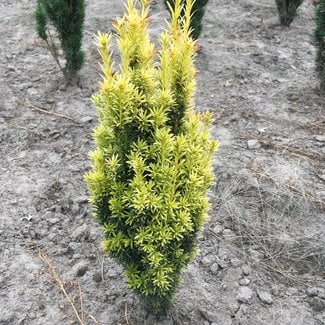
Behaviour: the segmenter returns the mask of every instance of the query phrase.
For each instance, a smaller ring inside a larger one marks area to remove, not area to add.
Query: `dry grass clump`
[[[271,272],[284,277],[288,280],[298,280],[309,275],[325,276],[325,241],[324,234],[325,221],[320,218],[324,204],[321,200],[304,190],[301,185],[294,181],[283,178],[276,178],[266,173],[255,170],[235,179],[231,184],[220,190],[222,194],[220,203],[219,212],[226,221],[227,227],[231,229],[235,234],[233,239],[237,247],[251,262],[259,265]]]

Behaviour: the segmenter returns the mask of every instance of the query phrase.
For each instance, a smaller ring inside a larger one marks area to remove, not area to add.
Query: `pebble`
[[[306,293],[308,297],[314,297],[318,295],[318,288],[316,287],[309,287],[308,289],[307,287]]]
[[[102,280],[102,276],[100,272],[95,272],[93,275],[93,279],[96,283],[100,283]]]
[[[46,158],[45,161],[45,165],[48,166],[46,165],[51,165],[60,164],[60,163],[62,160],[61,155],[58,154],[53,152],[54,153],[49,153]]]
[[[306,293],[308,297],[315,297],[315,296],[325,299],[325,289],[324,289],[320,287],[309,287],[308,289],[307,287]]]
[[[55,224],[59,222],[61,220],[59,218],[55,217],[48,219],[48,222],[51,224]]]
[[[50,211],[58,213],[62,212],[62,207],[59,205],[54,205],[50,207],[49,206],[48,211]]]
[[[84,204],[89,202],[89,200],[88,196],[81,196],[79,197],[74,201],[78,204]]]
[[[323,299],[325,299],[325,289],[321,288],[319,288],[318,294],[318,298],[319,297]]]
[[[212,266],[212,265],[215,261],[215,257],[212,255],[207,255],[202,258],[202,263],[205,267],[209,267]]]
[[[245,277],[241,278],[238,282],[238,284],[241,286],[248,286],[250,284],[251,280],[249,278]]]
[[[33,221],[34,217],[31,215],[28,214],[24,216],[19,220],[24,221],[30,222]]]
[[[248,307],[244,305],[241,305],[239,311],[237,311],[243,315],[247,315],[248,311]],[[246,324],[244,325],[248,325],[249,324],[245,323],[242,325]],[[242,324],[241,322],[240,325]]]
[[[235,236],[233,231],[229,229],[224,229],[222,235],[223,233],[223,237],[226,239],[224,240],[230,240],[234,239]]]
[[[202,309],[204,308],[199,308],[199,310],[203,317],[207,320],[212,323],[221,324],[226,324],[219,319],[223,316],[220,315],[219,317],[219,313],[210,311],[211,310]]]
[[[229,306],[230,311],[232,315],[236,314],[238,311],[240,307],[240,306],[241,305],[236,302],[232,303],[230,303]]]
[[[244,263],[243,260],[239,259],[238,258],[233,256],[234,257],[230,257],[230,261],[232,265],[233,266],[237,268],[239,267]]]
[[[265,291],[257,291],[257,294],[260,300],[264,303],[269,305],[273,303],[273,299],[271,294]]]
[[[213,263],[210,268],[211,273],[214,275],[216,275],[218,273],[219,267],[218,263]]]
[[[29,228],[28,227],[24,227],[20,230],[22,231],[20,232],[23,237],[26,238],[29,236]]]
[[[221,287],[223,291],[227,291],[229,289],[229,285],[227,284],[222,284],[222,287]]]
[[[267,127],[262,127],[264,128],[258,128],[258,132],[262,134],[266,132]]]
[[[228,264],[228,260],[227,262],[226,258],[218,258],[217,262],[219,267],[222,269],[226,268]]]
[[[88,271],[89,267],[88,263],[85,261],[80,261],[80,262],[73,266],[71,270],[72,275],[75,277],[81,277]]]
[[[247,265],[245,265],[242,269],[242,273],[245,277],[246,276],[250,275],[250,267]]]
[[[247,141],[247,145],[248,149],[250,149],[251,150],[260,148],[261,146],[258,140],[254,139],[249,140]]]
[[[60,85],[59,88],[60,91],[66,91],[67,89],[67,85],[64,83]]]
[[[216,235],[220,235],[223,231],[224,228],[220,225],[216,225],[212,230],[214,234],[215,233]]]
[[[298,294],[298,289],[293,287],[289,287],[291,288],[288,288],[286,293],[288,296],[292,296]]]
[[[38,93],[37,89],[33,88],[35,87],[31,87],[27,89],[27,93],[30,97],[34,97],[33,96],[37,97]]]
[[[316,137],[315,135],[315,140],[319,142],[325,142],[325,136],[321,135],[317,135]]]
[[[30,229],[29,234],[31,239],[39,239],[39,235],[34,229]]]
[[[239,287],[236,298],[239,302],[246,303],[248,303],[251,299],[253,295],[253,291],[247,286],[243,286]]]
[[[325,310],[325,301],[322,299],[318,297],[312,297],[308,302],[309,304],[315,311],[320,312]]]
[[[281,291],[281,290],[280,286],[276,285],[277,284],[273,284],[271,287],[271,293],[275,296],[279,296]]]
[[[80,242],[86,240],[89,236],[89,231],[88,226],[84,224],[75,229],[70,236],[72,240],[72,241],[76,242]]]
[[[225,260],[229,258],[229,252],[227,248],[223,246],[220,246],[218,250],[218,255],[220,259],[224,259]]]
[[[75,242],[70,242],[68,245],[68,251],[73,254],[74,253],[80,250],[80,244],[79,244]]]
[[[80,120],[81,123],[88,123],[94,120],[94,117],[90,116],[84,116],[86,117],[82,117]]]

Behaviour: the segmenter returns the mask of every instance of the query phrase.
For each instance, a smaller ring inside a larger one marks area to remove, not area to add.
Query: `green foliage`
[[[191,13],[191,21],[190,25],[191,29],[191,35],[194,39],[198,39],[199,36],[202,30],[202,20],[204,13],[204,9],[208,1],[209,0],[197,0],[193,2],[193,7]],[[174,9],[176,0],[164,0],[165,3],[168,9],[172,12]],[[184,8],[186,3],[186,0],[182,0],[183,9],[181,15],[183,16],[185,12]]]
[[[321,93],[325,94],[325,0],[320,0],[316,7],[316,13],[315,17],[316,25],[314,36],[317,48],[316,63],[316,69],[318,73],[320,80],[320,85]]]
[[[211,115],[194,113],[193,104],[196,70],[194,66],[196,43],[190,36],[190,13],[192,9],[192,1],[188,0],[184,18],[180,20],[180,13],[183,9],[180,0],[176,0],[168,30],[162,33],[160,40],[161,48],[157,52],[149,38],[148,25],[150,20],[148,0],[128,0],[124,17],[116,21],[117,42],[121,58],[120,70],[114,72],[111,61],[110,43],[111,35],[99,34],[98,41],[102,62],[103,80],[99,92],[92,98],[99,114],[99,124],[94,131],[94,138],[98,148],[91,153],[92,169],[85,177],[91,192],[91,201],[95,216],[103,226],[105,237],[102,248],[124,266],[129,287],[141,295],[153,312],[162,313],[169,308],[183,269],[195,254],[197,235],[205,221],[208,208],[206,193],[212,181],[211,157],[218,144],[210,138],[209,126],[212,120]]]
[[[72,78],[82,66],[84,59],[84,53],[81,49],[83,34],[83,27],[85,15],[85,5],[84,0],[38,0],[37,6],[34,14],[36,21],[36,30],[39,37],[46,41],[51,53],[63,72],[65,76],[68,80]],[[63,68],[60,63],[58,47],[51,32],[51,26],[54,27],[58,35],[60,46],[63,51],[66,64]]]
[[[301,4],[302,4],[303,0],[276,0],[276,3],[280,21],[281,24],[289,27],[293,20],[296,15],[297,10]]]

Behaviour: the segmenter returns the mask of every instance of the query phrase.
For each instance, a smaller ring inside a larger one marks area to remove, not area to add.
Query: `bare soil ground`
[[[0,0],[0,155],[0,325],[122,324],[273,325],[325,325],[325,219],[324,210],[325,188],[325,134],[324,98],[319,97],[314,66],[315,49],[312,40],[314,7],[305,1],[290,29],[278,26],[274,0],[210,0],[207,7],[202,35],[199,41],[202,47],[197,59],[198,83],[196,102],[197,110],[214,112],[216,120],[213,134],[223,143],[215,158],[215,184],[211,190],[211,218],[200,238],[200,254],[186,270],[173,307],[166,319],[157,320],[126,287],[121,268],[103,254],[100,248],[101,228],[91,216],[83,175],[89,168],[88,152],[93,148],[91,132],[96,123],[96,112],[89,99],[100,81],[94,38],[96,31],[111,31],[111,21],[124,12],[120,1],[88,0],[84,47],[87,57],[78,85],[66,87],[60,72],[43,43],[35,34],[32,14],[37,0]],[[153,37],[157,38],[167,16],[162,3],[153,3]]]

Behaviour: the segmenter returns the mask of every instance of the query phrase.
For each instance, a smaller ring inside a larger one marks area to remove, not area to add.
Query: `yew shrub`
[[[297,10],[301,4],[302,4],[303,0],[276,0],[276,2],[279,18],[281,24],[286,26],[290,26],[295,16],[296,16]]]
[[[195,112],[193,106],[196,70],[194,64],[196,43],[190,36],[190,15],[193,3],[188,0],[183,17],[181,0],[176,0],[167,30],[162,33],[160,39],[160,50],[156,50],[149,36],[148,26],[150,21],[148,0],[128,0],[125,16],[114,23],[121,62],[116,71],[111,60],[111,34],[98,34],[98,46],[102,61],[103,80],[98,93],[94,95],[93,101],[98,111],[99,125],[93,130],[97,149],[91,153],[92,169],[85,177],[90,189],[94,214],[103,226],[105,237],[102,246],[105,251],[123,265],[129,287],[142,297],[153,312],[164,313],[170,306],[183,269],[195,255],[197,237],[206,219],[208,207],[207,191],[212,181],[211,158],[218,144],[210,138],[209,126],[212,120],[210,113],[200,114]]]
[[[56,62],[59,66],[68,82],[73,78],[83,65],[84,59],[84,53],[81,49],[83,36],[83,28],[85,16],[85,5],[84,0],[38,0],[36,9],[34,14],[36,21],[36,29],[38,36],[44,40]],[[62,50],[65,61],[64,67],[60,62],[60,50]]]

